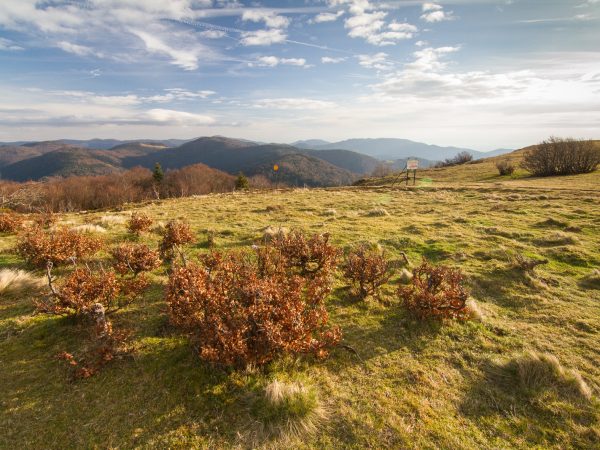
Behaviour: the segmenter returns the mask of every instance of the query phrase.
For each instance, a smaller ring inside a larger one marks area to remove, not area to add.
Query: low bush
[[[310,276],[300,276],[295,269],[295,262],[288,261],[284,255],[271,247],[252,258],[246,253],[213,253],[201,258],[202,265],[189,264],[185,267],[176,267],[170,275],[166,297],[172,322],[190,333],[198,344],[200,356],[205,360],[225,366],[244,367],[248,365],[262,365],[282,354],[308,353],[320,357],[326,357],[327,349],[337,343],[341,336],[339,329],[329,327],[324,301],[331,288],[331,280],[327,273],[314,273]]]
[[[63,264],[74,259],[86,258],[92,256],[101,249],[103,243],[99,239],[65,228],[61,228],[55,231],[45,231],[36,226],[28,229],[19,239],[16,249],[17,254],[24,258],[29,264],[39,267],[45,267],[49,261],[55,265]]]
[[[356,288],[359,296],[363,299],[370,295],[377,295],[380,287],[389,281],[392,274],[391,266],[384,252],[366,244],[360,244],[355,247],[347,254],[342,268],[345,276]]]
[[[283,263],[289,268],[295,268],[301,275],[322,274],[320,273],[330,274],[335,268],[340,252],[336,247],[329,243],[329,234],[315,234],[309,237],[297,230],[287,233],[281,233],[275,234],[269,245],[279,253],[281,254]]]
[[[446,318],[467,319],[469,314],[467,306],[468,292],[463,285],[464,277],[461,270],[444,266],[434,266],[424,259],[422,264],[413,270],[413,277],[409,286],[400,286],[397,293],[406,308],[420,318]]]
[[[162,259],[170,261],[174,258],[176,251],[181,252],[181,246],[195,242],[195,238],[188,223],[171,220],[164,228],[161,241],[159,245],[159,252]]]
[[[509,161],[511,160],[503,160],[496,163],[496,167],[500,175],[504,176],[508,175],[512,175],[514,173],[515,169],[514,165]]]
[[[138,237],[142,232],[147,232],[153,224],[153,220],[148,216],[142,213],[134,213],[131,217],[127,224],[128,231]]]
[[[130,304],[141,296],[149,285],[149,280],[142,275],[132,279],[126,279],[118,276],[114,270],[99,270],[95,271],[89,268],[76,268],[57,288],[54,284],[54,280],[51,273],[53,263],[49,263],[47,270],[48,279],[51,295],[35,304],[40,312],[62,315],[90,315],[99,303],[107,314]]]
[[[443,161],[438,163],[433,166],[437,168],[444,167],[448,167],[465,164],[470,162],[473,160],[473,156],[469,153],[465,151],[458,153],[458,154],[452,158],[446,159]]]
[[[48,211],[37,214],[34,219],[34,223],[39,227],[44,228],[49,228],[53,225],[58,221],[58,216],[50,211]]]
[[[600,147],[596,146],[594,142],[590,140],[580,140],[552,137],[547,140],[543,141],[525,154],[521,166],[535,176],[545,176],[568,175],[593,172],[600,163]]]
[[[157,251],[151,250],[148,246],[141,244],[122,244],[110,250],[111,255],[114,259],[113,266],[116,272],[122,275],[130,273],[136,276],[141,273],[151,271],[159,267],[162,261],[160,259]]]
[[[23,221],[20,215],[12,213],[0,213],[0,233],[14,233],[18,231],[23,225]]]

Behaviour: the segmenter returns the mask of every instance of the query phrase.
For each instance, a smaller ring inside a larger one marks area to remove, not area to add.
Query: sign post
[[[416,183],[416,173],[418,168],[419,162],[417,159],[409,159],[408,161],[407,159],[406,174],[406,184],[407,186],[409,181],[410,175],[410,171],[413,171],[413,185],[417,184]]]

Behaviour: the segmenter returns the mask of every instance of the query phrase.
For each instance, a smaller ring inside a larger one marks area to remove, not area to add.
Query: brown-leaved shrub
[[[392,273],[390,264],[384,252],[366,244],[359,244],[350,250],[346,257],[342,268],[345,276],[356,288],[357,292],[361,299],[365,299],[368,295],[376,295],[380,287],[389,281]]]
[[[37,227],[33,227],[26,230],[17,243],[16,252],[30,264],[39,267],[45,267],[48,261],[52,262],[54,265],[63,264],[74,259],[86,258],[92,256],[102,248],[102,241],[98,239],[82,233],[65,228],[62,228],[55,231],[45,231]]]
[[[23,226],[23,222],[22,217],[18,215],[13,213],[0,213],[0,233],[12,233],[16,232]]]
[[[114,259],[113,266],[117,273],[123,275],[131,273],[135,276],[142,272],[148,272],[153,270],[160,266],[161,262],[157,251],[151,250],[148,246],[141,244],[121,244],[111,250],[111,255]]]
[[[87,267],[83,268],[76,268],[57,288],[54,284],[54,280],[51,273],[52,263],[48,263],[47,272],[51,295],[36,304],[38,311],[48,313],[60,315],[90,315],[97,304],[102,305],[107,314],[130,304],[141,296],[149,285],[149,280],[143,275],[131,279],[119,278],[114,270],[93,270]]]
[[[141,213],[134,213],[131,217],[127,224],[128,231],[138,237],[142,232],[145,232],[149,230],[153,223],[153,221],[150,217],[145,214]]]
[[[323,358],[328,354],[327,349],[337,343],[341,336],[339,329],[328,326],[328,315],[323,303],[331,288],[330,274],[313,272],[310,277],[298,275],[293,262],[272,248],[265,252],[259,252],[254,259],[247,253],[213,253],[201,258],[202,265],[190,264],[185,267],[176,267],[171,274],[167,290],[167,301],[172,322],[190,333],[198,343],[200,356],[207,361],[227,366],[243,367],[249,364],[262,365],[282,354],[310,353]],[[267,254],[270,261],[261,261]]]
[[[269,245],[282,255],[282,263],[289,268],[294,268],[302,275],[306,275],[317,274],[322,272],[329,273],[335,269],[340,252],[336,247],[329,243],[329,233],[315,234],[308,237],[300,231],[295,230],[288,233],[279,233],[274,236]]]
[[[468,292],[463,285],[464,277],[461,270],[444,266],[435,266],[424,260],[422,264],[413,270],[413,277],[410,285],[398,287],[398,294],[406,308],[420,318],[447,318],[466,319],[469,314],[467,306]]]
[[[159,245],[159,252],[161,257],[165,260],[173,260],[176,251],[180,251],[181,246],[195,242],[195,238],[188,223],[179,221],[171,220],[173,221],[168,222],[163,231],[163,238]]]

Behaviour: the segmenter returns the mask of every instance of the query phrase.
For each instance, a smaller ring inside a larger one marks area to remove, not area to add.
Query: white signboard
[[[415,159],[410,159],[408,160],[407,161],[407,170],[417,170],[418,168],[419,161]]]

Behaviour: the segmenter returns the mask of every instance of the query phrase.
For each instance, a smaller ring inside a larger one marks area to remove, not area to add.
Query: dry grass
[[[102,234],[107,232],[107,229],[101,226],[93,224],[81,224],[83,225],[78,225],[71,228],[72,231],[80,232],[85,233],[98,233]]]
[[[365,214],[365,216],[370,217],[380,217],[389,216],[388,212],[385,208],[379,207],[378,208],[374,208],[370,210],[368,210]]]
[[[102,226],[108,227],[116,225],[122,225],[126,224],[129,219],[129,217],[121,215],[102,215],[99,220],[99,224],[104,225]]]
[[[0,294],[8,296],[10,295],[14,296],[17,295],[32,294],[41,290],[45,285],[45,280],[44,278],[22,270],[14,269],[0,269]]]
[[[275,238],[279,236],[284,236],[288,234],[289,233],[289,229],[285,227],[279,227],[267,226],[263,231],[263,241],[266,242],[270,242]]]
[[[270,438],[274,437],[285,440],[298,439],[302,441],[316,433],[326,416],[325,412],[314,389],[307,388],[305,384],[297,381],[291,382],[285,382],[275,379],[267,384],[264,389],[263,398],[258,399],[254,407],[254,413],[259,423],[259,433]]]
[[[588,400],[593,396],[590,388],[578,372],[572,369],[567,369],[563,367],[555,356],[551,354],[529,351],[514,358],[507,363],[505,367],[511,372],[516,374],[521,387],[527,391],[534,393],[551,389],[564,393],[568,395],[582,398]]]

